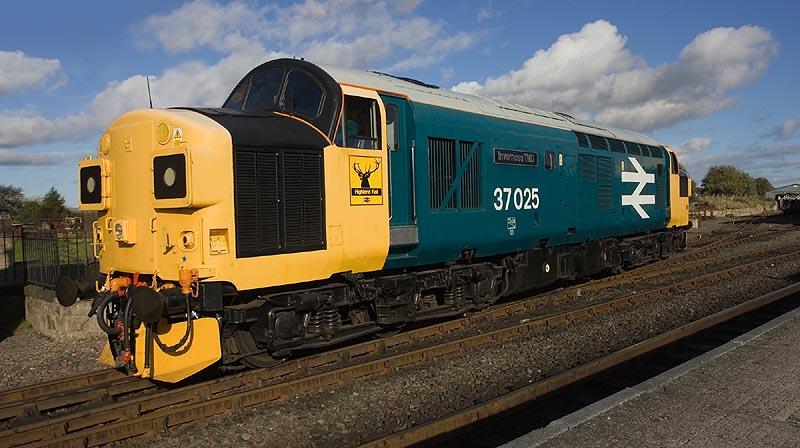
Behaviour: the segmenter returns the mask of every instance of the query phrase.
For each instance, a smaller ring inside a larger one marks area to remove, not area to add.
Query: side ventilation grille
[[[606,185],[602,186],[598,186],[597,191],[597,201],[598,209],[603,210],[610,210],[612,207],[612,191],[611,186]]]
[[[591,155],[583,154],[579,154],[579,175],[581,180],[590,181],[595,181],[597,168],[596,160],[595,156]]]
[[[597,178],[598,182],[603,183],[610,183],[612,179],[612,163],[611,158],[607,157],[597,157]]]
[[[298,150],[252,147],[236,147],[234,152],[235,214],[237,256],[241,258],[291,252],[325,249],[324,216],[323,166],[321,150]]]
[[[460,189],[461,193],[460,200],[460,208],[480,208],[480,201],[479,168],[480,164],[479,160],[480,154],[479,148],[476,148],[465,169],[460,182]],[[460,154],[462,163],[467,160],[475,144],[472,142],[460,141]]]
[[[608,210],[612,209],[612,189],[611,185],[612,177],[612,161],[610,157],[597,157],[597,179],[598,183],[597,192],[597,204],[599,210]]]
[[[657,189],[656,194],[656,206],[662,208],[666,207],[665,200],[665,185],[663,171],[663,167],[662,163],[657,165],[656,178]]]
[[[429,192],[430,208],[434,210],[439,208],[446,197],[447,193],[455,178],[455,141],[450,139],[446,139],[430,137],[429,140]],[[455,208],[455,195],[453,195],[444,208]]]

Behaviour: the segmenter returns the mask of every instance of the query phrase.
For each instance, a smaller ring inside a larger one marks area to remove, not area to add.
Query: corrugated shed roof
[[[770,198],[774,198],[776,195],[786,193],[800,193],[800,183],[796,183],[781,187],[776,189],[765,193],[765,197]]]
[[[338,82],[371,88],[382,92],[399,94],[407,97],[412,101],[457,110],[567,130],[604,136],[632,142],[653,145],[663,144],[639,132],[608,127],[580,120],[566,115],[513,104],[482,96],[457,92],[447,89],[423,86],[385,74],[317,64]]]

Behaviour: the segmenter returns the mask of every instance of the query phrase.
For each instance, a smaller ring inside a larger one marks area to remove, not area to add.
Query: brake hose
[[[97,307],[95,308],[96,312],[96,316],[98,324],[103,331],[110,336],[115,336],[119,335],[122,330],[116,326],[110,326],[106,320],[106,309],[110,305],[112,300],[116,298],[114,295],[109,295],[102,299]]]
[[[186,303],[187,322],[185,334],[183,336],[178,342],[177,344],[170,346],[165,345],[160,339],[157,331],[153,333],[155,341],[161,350],[168,353],[176,353],[185,345],[191,335],[193,324],[192,314],[190,300],[190,296],[185,293]]]

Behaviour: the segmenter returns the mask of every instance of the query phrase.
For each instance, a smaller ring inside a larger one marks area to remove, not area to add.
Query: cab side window
[[[678,163],[675,153],[671,152],[670,153],[671,174],[678,174],[679,170]]]
[[[340,146],[364,149],[380,149],[380,129],[379,110],[377,101],[373,99],[350,96],[345,95],[344,102],[344,113],[335,139],[335,143]]]

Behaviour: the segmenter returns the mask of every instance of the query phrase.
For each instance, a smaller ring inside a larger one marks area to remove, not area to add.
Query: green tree
[[[763,196],[766,193],[775,189],[774,187],[768,179],[764,177],[760,177],[754,179],[755,188],[756,192],[759,196]]]
[[[24,196],[20,188],[9,185],[0,185],[0,215],[8,214],[12,216],[16,216],[22,206],[24,200]]]
[[[65,206],[65,201],[62,195],[52,186],[42,199],[40,203],[40,213],[42,218],[47,219],[53,219],[62,218],[67,215],[67,210]]]
[[[40,201],[32,199],[25,199],[22,204],[16,217],[25,224],[38,224],[42,221],[43,217],[41,213],[41,206]]]
[[[730,165],[717,165],[709,168],[708,172],[702,181],[702,188],[703,194],[716,195],[714,194],[729,195],[736,195],[740,196],[753,195],[756,193],[755,183],[753,179],[749,174]]]

